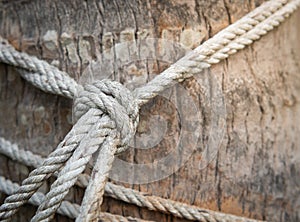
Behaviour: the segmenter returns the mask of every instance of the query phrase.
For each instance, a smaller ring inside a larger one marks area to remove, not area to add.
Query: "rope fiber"
[[[210,221],[208,215],[213,214],[215,218],[221,221],[226,221],[230,222],[239,221],[245,221],[246,218],[236,216],[219,212],[215,212],[193,206],[170,200],[158,197],[152,196],[147,195],[149,194],[144,193],[117,185],[108,182],[105,186],[105,195],[112,198],[123,201],[127,203],[133,204],[137,206],[146,208],[150,210],[159,211],[168,214],[170,214],[176,217],[183,218],[191,220],[204,221]],[[29,151],[25,151],[19,148],[18,145],[12,143],[0,137],[0,153],[6,155],[11,159],[23,164],[27,166],[36,167],[40,166],[43,162],[43,158],[38,155],[36,155]],[[78,180],[77,183],[80,187],[87,187],[89,179],[89,175],[81,174],[80,176],[85,179]],[[25,152],[26,158],[21,157]],[[0,190],[2,186],[0,179]],[[258,221],[254,220],[246,219],[249,221]]]
[[[57,211],[57,213],[62,214],[60,215],[66,216],[72,219],[75,219],[79,214],[79,212],[80,206],[76,204],[68,202],[69,201],[62,201],[61,205],[60,206]],[[98,220],[108,222],[151,222],[149,221],[144,220],[137,218],[127,217],[123,217],[121,216],[108,213],[104,213],[102,212],[98,218]],[[0,177],[0,191],[6,193],[4,194],[10,195],[14,193],[19,187],[19,185],[1,176]],[[39,206],[42,202],[45,197],[44,193],[38,192],[37,192],[29,199],[29,203],[35,206]]]
[[[221,61],[240,50],[251,44],[280,24],[300,6],[300,0],[273,0],[263,4],[236,22],[223,30],[172,65],[145,85],[131,92],[121,84],[110,80],[97,81],[89,85],[81,86],[66,73],[47,63],[37,58],[15,50],[6,40],[0,37],[0,61],[13,66],[18,69],[22,77],[37,87],[44,91],[74,99],[74,116],[77,121],[63,140],[49,156],[43,160],[39,157],[32,154],[32,165],[37,166],[14,192],[7,197],[0,208],[0,221],[7,221],[17,212],[19,208],[30,200],[44,181],[54,174],[57,178],[46,195],[41,202],[35,215],[31,221],[49,221],[58,209],[66,195],[79,178],[94,153],[99,150],[93,170],[87,187],[79,213],[76,221],[93,221],[101,216],[100,209],[103,198],[104,190],[111,196],[153,210],[171,213],[176,216],[199,221],[233,221],[234,216],[205,210],[183,204],[157,197],[146,197],[135,191],[116,187],[106,181],[114,159],[114,155],[126,150],[130,139],[134,136],[139,119],[139,108],[162,91]],[[15,149],[16,156],[11,157],[23,162],[27,161],[25,157],[21,157],[26,151],[18,153]],[[12,155],[11,151],[5,150],[4,155]]]

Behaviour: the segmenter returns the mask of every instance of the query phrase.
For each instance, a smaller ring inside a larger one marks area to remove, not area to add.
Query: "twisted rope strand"
[[[8,157],[13,160],[23,164],[27,166],[36,168],[42,165],[43,160],[44,160],[42,156],[34,154],[30,151],[26,151],[22,149],[21,150],[17,144],[13,144],[9,141],[5,139],[2,137],[0,137],[0,153]]]
[[[85,167],[90,160],[92,156],[92,154],[96,152],[108,135],[106,134],[110,127],[114,127],[114,125],[109,125],[109,127],[105,128],[110,121],[109,118],[101,118],[101,121],[98,121],[98,123],[90,129],[88,135],[82,139],[78,147],[73,154],[59,174],[57,180],[51,185],[51,189],[46,195],[45,199],[38,209],[36,215],[32,218],[31,222],[42,221],[49,221],[54,215],[64,197],[66,196],[70,189],[75,183],[78,177],[78,175],[82,173]],[[90,109],[90,110],[99,111],[94,109]],[[94,116],[89,115],[90,118]]]
[[[212,211],[170,200],[154,196],[149,196],[149,194],[144,193],[117,185],[108,182],[105,187],[105,195],[140,207],[144,207],[155,211],[157,210],[164,213],[172,215],[176,217],[183,218],[191,220],[204,221],[213,221],[206,219],[209,215],[213,215],[213,217],[220,221],[257,221],[241,217]],[[41,164],[43,160],[40,156],[32,154],[30,151],[24,151],[17,146],[16,144],[12,144],[8,141],[0,137],[0,153],[4,154],[9,153],[8,157],[15,160],[28,166],[33,166],[32,163],[36,163],[38,167]],[[28,158],[19,158],[23,152],[26,152]],[[84,181],[89,181],[89,175],[81,175],[85,177]],[[80,185],[85,188],[88,183],[84,183]],[[1,182],[0,184],[0,191],[1,189]],[[97,164],[94,166],[98,166]],[[99,206],[98,212],[100,208]]]
[[[300,4],[300,1],[295,1],[288,4],[276,11],[271,15],[262,23],[257,24],[255,29],[250,29],[239,37],[231,41],[224,47],[219,49],[208,57],[208,56],[201,58],[192,58],[199,62],[204,62],[212,64],[215,64],[226,58],[230,55],[235,54],[237,51],[242,49],[251,44],[256,40],[260,38],[268,32],[272,30],[276,27],[294,12]],[[201,47],[198,48],[201,50]]]
[[[111,183],[107,183],[105,191],[107,196],[122,200],[125,202],[137,205],[137,206],[144,207],[148,208],[149,210],[158,211],[175,216],[175,217],[184,218],[189,220],[193,220],[205,222],[217,221],[228,222],[242,222],[246,221],[253,222],[258,221],[256,220],[219,212],[209,210],[186,204],[163,198],[154,196],[149,196],[138,191],[120,186],[115,185]]]
[[[62,214],[60,215],[66,216],[72,219],[76,219],[79,214],[80,205],[75,204],[68,201],[62,201],[61,205],[60,206],[57,211],[57,213]],[[128,217],[123,217],[121,216],[108,213],[100,213],[99,217],[98,218],[100,221],[111,222],[147,222],[147,221],[136,218]],[[1,176],[0,177],[0,191],[6,194],[6,195],[10,195],[14,193],[20,186],[16,183],[14,183],[11,181]],[[35,206],[39,206],[45,198],[44,194],[40,192],[36,192],[29,200],[28,202],[33,205]]]
[[[116,145],[117,145],[115,141],[109,138],[103,144],[92,172],[91,178],[94,178],[90,182],[85,192],[85,194],[81,204],[80,214],[76,219],[77,222],[84,221],[95,221],[99,217],[101,206],[103,199],[103,195],[109,172],[112,166],[114,158],[114,154],[117,148]]]
[[[134,90],[134,93],[138,100],[139,104],[144,104],[154,97],[160,92],[172,86],[177,83],[189,78],[214,64],[218,63],[233,54],[254,42],[277,26],[282,22],[298,8],[300,4],[300,0],[293,0],[285,5],[284,4],[288,1],[282,1],[270,1],[257,8],[236,22],[221,31],[185,56],[165,70],[145,85]]]
[[[30,83],[44,91],[63,96],[70,98],[72,98],[76,95],[78,87],[80,87],[75,80],[71,78],[68,74],[51,65],[46,62],[28,54],[16,51],[7,41],[0,36],[0,61],[4,63],[11,65],[22,69],[18,69],[23,78],[29,81]]]
[[[20,186],[16,193],[6,198],[4,203],[0,207],[0,218],[1,220],[10,218],[13,214],[15,214],[20,207],[27,202],[30,198],[42,184],[45,179],[49,178],[52,174],[60,169],[63,165],[70,157],[82,139],[88,132],[90,126],[95,124],[94,119],[91,119],[86,115],[78,121],[64,139],[52,153],[44,160],[42,165],[38,168],[32,171],[26,179],[22,182],[22,186]]]
[[[64,201],[63,201],[60,207],[57,212],[60,214],[68,217],[74,219],[77,217],[79,210],[79,205],[75,204],[71,204],[70,202]],[[16,190],[20,187],[17,183],[13,183],[13,182],[1,176],[0,177],[0,191],[3,192],[8,195],[14,194]],[[40,205],[45,196],[44,194],[40,192],[36,192],[29,200],[28,202],[33,205],[38,206]]]
[[[232,25],[222,31],[202,45],[195,49],[192,53],[188,54],[143,87],[136,89],[134,93],[139,106],[145,103],[159,92],[179,82],[224,59],[258,39],[274,28],[293,12],[300,5],[300,0],[293,0],[286,4],[286,1],[280,0],[276,0],[264,4]],[[42,183],[46,179],[56,171],[60,169],[65,162],[68,162],[62,172],[68,173],[67,181],[61,179],[62,174],[59,174],[58,178],[51,190],[46,196],[46,200],[41,205],[36,216],[38,221],[47,220],[52,216],[70,187],[75,183],[76,179],[83,170],[88,160],[92,154],[103,141],[93,144],[93,150],[87,156],[82,156],[84,148],[81,144],[91,127],[84,128],[84,132],[77,137],[76,133],[74,128],[74,134],[70,139],[76,141],[67,148],[63,148],[65,142],[61,143],[56,151],[53,152],[40,168],[34,170],[15,194],[7,198],[4,203],[0,208],[0,218],[5,219],[13,215],[19,207],[25,203]],[[21,71],[21,75],[36,86],[46,91],[72,98],[83,88],[79,85],[65,73],[46,63],[24,53],[20,53],[15,50],[3,39],[0,45],[0,61],[10,64],[28,71]],[[135,130],[138,120],[131,122],[131,119],[121,113],[121,117],[114,103],[110,103],[102,106],[106,99],[102,100],[94,95],[93,92],[89,92],[78,106],[78,111],[82,110],[98,108],[101,113],[107,113],[116,125],[111,129],[105,131],[107,135],[120,133],[120,135],[111,137],[120,145],[119,151],[123,151]],[[128,107],[124,109],[124,114],[128,113],[131,118],[132,116],[128,111],[133,107]],[[104,88],[103,93],[108,95],[114,88],[110,86],[107,93]],[[100,186],[92,192],[99,193],[103,193]],[[97,123],[101,121],[101,117],[91,118]],[[91,113],[89,115],[85,114],[78,121],[85,119],[86,116],[93,117]],[[94,200],[97,205],[101,204],[102,198]],[[100,172],[95,171],[94,175],[101,178]],[[84,212],[95,213],[94,211],[83,209]],[[122,103],[123,99],[121,95],[118,102]],[[211,220],[211,218],[203,216],[206,219]],[[72,161],[67,160],[72,156]],[[158,204],[158,209],[163,209]],[[122,115],[126,118],[124,122]],[[106,177],[104,171],[102,176]],[[127,138],[126,133],[130,134]],[[175,210],[170,207],[169,210]]]
[[[192,76],[193,73],[198,73],[202,70],[209,67],[213,64],[217,63],[243,48],[241,45],[247,46],[271,30],[270,27],[276,27],[278,23],[257,26],[259,23],[265,24],[265,20],[281,8],[284,8],[282,12],[286,17],[292,13],[299,5],[299,0],[294,0],[287,4],[289,7],[284,7],[288,0],[274,0],[266,2],[236,22],[221,31],[174,64],[144,86],[136,89],[134,92],[138,99],[140,104],[144,104],[149,100],[165,89]],[[72,98],[76,95],[77,89],[81,87],[73,79],[63,72],[45,62],[40,60],[33,56],[28,56],[27,54],[16,51],[13,47],[9,45],[7,41],[0,37],[0,61],[23,69],[20,74],[27,80],[42,90]],[[232,44],[227,47],[224,46],[249,31],[252,34],[245,38],[239,38],[240,44]],[[215,53],[222,49],[221,53]],[[215,56],[210,59],[213,54]],[[47,70],[51,70],[48,74]]]
[[[5,139],[2,137],[0,137],[0,154],[2,154],[8,157],[13,160],[23,164],[29,167],[32,167],[37,168],[41,166],[44,160],[42,156],[35,154],[34,154],[30,151],[26,151],[22,149],[19,148],[17,144],[13,144],[9,141]],[[90,178],[89,175],[85,174],[81,174],[78,178],[76,185],[83,188],[87,187]],[[58,176],[58,172],[54,172],[54,176]]]
[[[118,149],[125,150],[131,138],[135,133],[135,130],[138,123],[138,107],[133,97],[131,96],[130,91],[119,83],[107,80],[103,80],[94,83],[93,85],[87,85],[83,91],[81,91],[75,101],[75,105],[74,114],[76,119],[80,119],[89,112],[89,118],[94,119],[96,122],[93,127],[89,129],[88,135],[81,140],[79,145],[74,152],[72,156],[66,163],[64,167],[59,174],[57,179],[52,185],[50,190],[47,194],[45,199],[38,209],[36,215],[32,218],[31,222],[43,221],[47,221],[52,218],[57,209],[69,190],[75,183],[78,177],[83,171],[94,153],[101,147],[97,163],[102,165],[96,166],[92,173],[93,179],[96,178],[101,181],[95,181],[100,184],[91,188],[95,182],[91,182],[86,191],[84,201],[90,203],[97,205],[101,205],[106,181],[114,159],[114,155]],[[97,218],[99,215],[92,215],[93,213],[97,214],[94,206],[90,209],[80,208],[89,214],[82,216]],[[95,110],[96,115],[91,114],[91,110]],[[100,118],[97,112],[103,113]],[[88,191],[93,193],[86,194]],[[105,145],[102,147],[103,141]],[[84,207],[89,206],[85,204]],[[112,144],[115,146],[110,147]]]

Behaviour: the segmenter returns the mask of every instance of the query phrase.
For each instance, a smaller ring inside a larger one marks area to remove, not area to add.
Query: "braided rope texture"
[[[144,86],[138,88],[134,91],[139,103],[144,104],[159,93],[169,87],[190,77],[194,74],[199,72],[221,61],[262,37],[281,23],[299,7],[300,0],[293,0],[289,2],[286,0],[273,0],[264,3],[260,6],[239,20],[218,33],[198,47],[190,53],[172,65],[167,69]],[[67,73],[61,71],[45,62],[40,60],[33,56],[28,56],[27,54],[16,51],[7,41],[0,37],[0,61],[22,69],[21,74],[28,81],[42,90],[48,92],[72,98],[77,94],[77,89],[82,87],[75,82]]]
[[[283,0],[275,0],[266,3],[256,9],[237,22],[222,31],[197,48],[191,53],[181,59],[146,85],[133,91],[133,99],[124,104],[123,97],[117,92],[113,101],[110,95],[115,92],[126,91],[125,95],[129,98],[132,94],[113,82],[100,82],[84,88],[79,85],[65,73],[50,65],[26,54],[17,52],[5,40],[1,39],[0,50],[0,61],[4,62],[22,69],[21,75],[33,84],[45,91],[65,96],[71,98],[79,98],[75,113],[83,109],[85,114],[79,114],[79,119],[70,132],[54,152],[50,154],[41,167],[31,172],[28,178],[23,181],[22,185],[15,194],[8,197],[0,208],[0,219],[6,219],[12,216],[20,206],[26,203],[46,179],[65,165],[44,201],[40,206],[36,215],[32,221],[45,221],[51,218],[69,189],[73,186],[92,154],[98,150],[107,140],[112,140],[116,147],[107,152],[107,148],[102,151],[106,154],[104,158],[109,158],[107,167],[110,168],[114,153],[126,149],[126,145],[134,133],[138,120],[138,113],[134,113],[140,106],[145,103],[159,92],[193,75],[210,66],[219,62],[257,40],[282,22],[299,6],[300,0],[293,0],[288,3]],[[93,175],[101,178],[103,175],[102,185],[92,192],[103,193],[103,187],[106,181],[108,170],[101,172],[93,171]],[[97,141],[91,129],[103,133]],[[99,97],[93,93],[94,87],[104,94]],[[113,107],[120,103],[121,113]],[[91,203],[101,204],[102,197]],[[91,146],[92,150],[86,153],[87,145]],[[67,180],[63,179],[63,173],[68,173]],[[97,212],[83,209],[91,214],[95,214]],[[84,97],[77,96],[83,90]],[[88,125],[87,122],[93,122],[93,125]],[[103,85],[109,85],[107,90]],[[99,89],[96,84],[102,85]],[[127,120],[122,120],[124,115]]]
[[[70,78],[68,74],[51,65],[44,61],[40,60],[37,58],[15,50],[8,42],[0,36],[0,61],[7,64],[17,67],[22,77],[38,88],[43,89],[43,91],[52,93],[58,95],[64,96],[68,98],[72,98],[76,95],[77,89],[79,86],[74,79]]]
[[[72,203],[68,201],[62,201],[61,205],[60,206],[57,211],[57,213],[62,214],[60,215],[66,216],[72,219],[78,218],[80,206],[76,204]],[[112,222],[151,222],[137,218],[129,217],[125,217],[108,213],[100,213],[99,217],[97,218],[99,221]],[[0,191],[6,193],[4,194],[10,195],[14,193],[19,187],[19,185],[1,176],[0,177]],[[44,193],[38,192],[37,192],[29,199],[29,203],[35,206],[39,206],[42,202],[45,197]]]
[[[201,71],[210,67],[214,64],[216,64],[249,45],[263,36],[276,27],[294,12],[300,5],[300,0],[293,0],[287,3],[287,0],[275,0],[264,3],[260,6],[236,22],[221,31],[188,54],[179,60],[157,76],[151,81],[144,86],[137,88],[134,92],[140,103],[144,104],[160,92],[169,87],[190,77],[194,74],[200,73]]]
[[[31,221],[47,221],[51,219],[69,190],[75,183],[78,176],[82,173],[92,156],[106,140],[114,140],[115,147],[110,143],[100,150],[99,155],[104,162],[101,169],[106,170],[93,170],[92,175],[97,178],[102,178],[97,189],[93,195],[103,197],[105,183],[114,158],[114,154],[117,149],[117,144],[122,150],[129,141],[130,137],[134,135],[138,120],[138,107],[131,96],[128,90],[119,83],[104,80],[88,87],[75,101],[76,107],[79,109],[74,111],[75,118],[79,119],[70,132],[70,139],[67,135],[67,139],[75,140],[75,145],[68,147],[64,140],[61,146],[48,156],[57,158],[46,159],[42,166],[32,172],[15,194],[7,198],[0,209],[0,216],[4,219],[11,217],[17,210],[20,206],[24,204],[41,185],[43,180],[61,168],[62,164],[65,164],[58,176],[57,180],[53,183],[50,190],[47,194],[45,199],[39,207],[36,214]],[[94,205],[101,205],[103,198],[97,199],[94,198],[94,202],[88,201]],[[55,152],[64,152],[65,158],[55,155]],[[45,171],[39,169],[49,168],[50,166],[52,170]],[[105,90],[110,88],[109,95]],[[92,211],[92,214],[97,215],[96,211]],[[78,134],[78,131],[83,131],[83,133]],[[106,155],[101,156],[104,151]],[[86,96],[85,92],[90,92]],[[85,114],[81,111],[85,109]],[[39,180],[37,184],[37,177]]]
[[[81,118],[73,127],[64,139],[58,146],[56,150],[51,153],[43,162],[41,166],[30,173],[27,179],[22,182],[22,186],[13,194],[6,198],[4,204],[1,205],[0,210],[0,219],[7,219],[11,217],[17,211],[19,207],[26,203],[29,199],[43,183],[44,180],[51,176],[54,172],[58,171],[69,158],[74,150],[78,145],[83,137],[88,133],[90,126],[96,123],[90,118],[86,118],[86,115],[85,118]],[[74,129],[79,127],[76,125],[81,125],[80,129]]]
[[[135,204],[136,206],[148,208],[150,210],[157,210],[164,213],[172,215],[176,217],[183,218],[191,220],[204,221],[212,221],[212,219],[208,217],[209,214],[213,215],[217,220],[222,221],[256,221],[258,220],[253,220],[228,214],[221,213],[219,212],[215,212],[193,206],[170,200],[145,194],[132,189],[127,188],[117,185],[108,182],[105,187],[105,195],[131,204]],[[14,144],[0,137],[0,153],[5,155],[12,159],[21,163],[28,166],[37,167],[42,164],[43,158],[38,155],[36,155],[29,151],[25,151],[19,148],[18,145]],[[77,183],[82,187],[86,187],[88,183],[84,181],[89,181],[89,176],[85,174],[81,174],[84,179]],[[21,157],[23,153],[27,154],[25,158]],[[0,179],[0,190],[2,186],[3,186]],[[96,209],[99,211],[100,208]]]

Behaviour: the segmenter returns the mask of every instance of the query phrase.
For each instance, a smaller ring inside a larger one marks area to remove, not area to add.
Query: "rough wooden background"
[[[300,11],[298,10],[279,27],[257,42],[209,70],[217,77],[213,80],[220,85],[224,94],[226,105],[226,130],[217,155],[205,169],[199,170],[201,154],[211,132],[207,132],[211,123],[205,107],[201,101],[202,95],[195,80],[186,81],[182,85],[190,94],[201,112],[200,119],[199,140],[195,153],[179,171],[162,180],[142,185],[123,185],[159,196],[223,212],[271,221],[300,221],[300,153],[299,128],[300,66]],[[224,0],[186,0],[108,1],[88,1],[70,0],[64,1],[15,0],[11,1],[0,1],[0,34],[7,39],[18,49],[45,60],[65,71],[77,80],[91,63],[102,60],[101,53],[110,48],[117,43],[148,38],[162,38],[182,43],[189,48],[193,48],[262,3],[262,1]],[[23,148],[45,156],[54,149],[71,127],[72,119],[72,101],[64,98],[44,93],[23,80],[12,67],[0,63],[0,136],[16,143]],[[149,119],[151,115],[159,115],[165,119],[167,127],[163,140],[151,150],[141,150],[133,149],[122,155],[125,160],[140,163],[158,158],[171,150],[178,139],[181,125],[177,112],[178,107],[184,114],[189,115],[190,111],[178,103],[174,107],[160,97],[141,109],[141,122],[136,137],[149,133]],[[102,209],[117,214],[134,216],[157,221],[185,221],[137,207],[106,197]],[[115,70],[110,77],[129,86],[135,78],[141,84],[150,79],[149,72],[159,72],[165,68],[165,64],[156,63],[149,66],[132,65],[130,74],[123,70]],[[0,154],[0,174],[20,183],[32,170],[5,157]],[[13,221],[28,221],[35,211],[34,207],[26,205]],[[75,187],[68,196],[68,200],[80,203],[84,190]],[[55,221],[69,221],[66,217],[56,216]],[[150,132],[156,136],[162,133],[159,129]],[[53,179],[42,188],[46,192]],[[6,195],[0,194],[1,204]],[[174,92],[175,98],[181,97]]]

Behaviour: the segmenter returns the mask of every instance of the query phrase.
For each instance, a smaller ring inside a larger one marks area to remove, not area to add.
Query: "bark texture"
[[[141,119],[135,141],[153,140],[161,135],[163,126],[156,126],[151,121],[151,117],[158,115],[165,120],[165,132],[157,145],[150,149],[132,149],[120,157],[130,162],[141,163],[149,162],[164,156],[174,148],[179,139],[181,126],[178,111],[189,117],[190,125],[196,120],[200,129],[195,133],[200,135],[194,153],[178,171],[163,180],[141,185],[123,185],[151,194],[215,210],[243,216],[271,221],[300,221],[300,201],[300,109],[300,11],[298,10],[280,26],[252,45],[212,68],[208,74],[213,74],[214,78],[208,78],[208,82],[197,81],[196,77],[181,84],[188,93],[200,111],[199,117],[191,116],[191,110],[180,99],[180,92],[175,88],[171,90],[172,103],[161,96],[144,106],[141,111]],[[149,38],[161,38],[181,43],[187,47],[193,48],[261,4],[264,1],[216,0],[211,1],[199,0],[191,1],[167,0],[127,1],[111,0],[63,1],[14,0],[12,1],[0,1],[0,35],[6,38],[18,49],[45,60],[65,71],[78,81],[93,62],[106,60],[104,53],[117,43]],[[12,67],[0,63],[0,136],[18,144],[23,148],[44,156],[50,153],[63,138],[72,126],[72,101],[61,97],[44,93],[23,80]],[[221,86],[226,105],[226,129],[217,154],[205,168],[199,170],[199,163],[203,157],[203,150],[212,134],[211,130],[210,107],[204,101],[205,94],[201,88],[209,88],[210,80]],[[135,87],[148,81],[170,64],[153,62],[127,63],[121,68],[115,67],[107,77],[117,80],[131,88]],[[109,212],[158,221],[186,221],[143,209],[106,197],[102,209]],[[0,174],[20,183],[33,170],[0,155]],[[19,212],[14,221],[28,221],[35,211],[34,207],[27,205]],[[68,195],[68,200],[80,203],[84,191],[76,186]],[[111,63],[116,64],[119,53],[130,53],[130,48],[116,51]],[[60,216],[56,216],[55,221],[72,221]],[[43,191],[48,191],[52,178],[43,187]],[[6,195],[0,194],[1,204]],[[170,56],[175,59],[178,53]],[[194,145],[187,143],[186,147]],[[157,50],[164,50],[163,46]],[[150,175],[144,175],[145,179]]]

